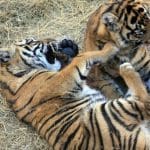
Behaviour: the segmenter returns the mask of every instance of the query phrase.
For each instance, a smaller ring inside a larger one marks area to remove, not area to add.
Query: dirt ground
[[[85,31],[86,23],[90,14],[102,3],[102,0],[41,0],[0,0],[0,48],[4,47],[8,48],[16,41],[24,38],[31,37],[42,38],[53,37],[51,38],[61,37],[65,35],[72,38],[82,47],[83,43],[84,31]],[[20,122],[15,116],[4,99],[0,98],[0,150],[48,150],[48,146],[45,140],[41,139],[39,135],[37,135],[35,131],[30,127],[24,123]]]

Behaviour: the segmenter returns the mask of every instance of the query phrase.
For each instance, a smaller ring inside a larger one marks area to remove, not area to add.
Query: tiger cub
[[[46,69],[47,69],[51,71],[57,71],[69,64],[73,57],[75,57],[79,52],[79,48],[77,44],[72,40],[68,38],[62,38],[58,40],[49,38],[47,39],[36,39],[32,37],[31,38],[27,38],[22,40],[15,43],[12,49],[13,50],[3,50],[5,51],[0,50],[0,63],[4,63],[4,64],[10,61],[10,60],[13,61],[10,67],[8,67],[8,71],[12,73],[16,76],[21,76],[21,74],[25,74],[25,72],[29,72],[31,68],[31,65],[33,68]],[[18,63],[21,63],[16,68],[16,63],[20,62]],[[13,55],[15,52],[16,51],[16,55]]]
[[[116,44],[117,47],[121,50],[113,59],[109,60],[107,64],[99,66],[95,66],[92,70],[89,76],[89,84],[96,87],[109,97],[112,98],[123,95],[128,91],[120,76],[117,70],[119,64],[125,61],[130,62],[134,67],[140,74],[143,80],[147,86],[148,91],[150,92],[150,45],[149,41],[150,37],[150,2],[143,0],[111,0],[111,1],[100,6],[90,17],[87,26],[84,43],[85,51],[101,50],[106,43],[110,41]]]
[[[147,92],[145,87],[143,84],[139,75],[129,63],[125,63],[120,66],[120,75],[125,81],[131,91],[131,95],[127,98],[118,98],[108,102],[107,99],[101,92],[91,88],[85,83],[92,66],[97,63],[104,64],[122,50],[117,49],[115,44],[108,42],[101,51],[92,51],[79,54],[65,67],[63,69],[58,67],[55,71],[47,70],[53,65],[50,60],[54,61],[52,56],[53,56],[51,49],[41,50],[40,45],[30,44],[20,48],[16,51],[13,57],[9,57],[5,51],[1,51],[0,60],[1,60],[0,75],[0,92],[6,99],[10,103],[13,110],[18,118],[34,127],[39,134],[48,141],[49,145],[55,150],[89,150],[93,149],[97,150],[100,149],[104,150],[117,149],[125,150],[126,149],[135,149],[137,150],[150,149],[150,132],[146,127],[147,123],[146,122],[150,120],[150,97]],[[47,64],[48,68],[41,68]],[[21,74],[17,75],[15,69]],[[10,71],[12,67],[14,71]]]

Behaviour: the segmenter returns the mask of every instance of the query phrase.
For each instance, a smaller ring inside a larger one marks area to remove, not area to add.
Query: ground
[[[54,38],[61,37],[65,35],[74,39],[80,46],[82,48],[83,44],[83,40],[86,24],[89,16],[102,2],[102,0],[0,0],[0,48],[10,48],[13,43],[21,39],[29,37],[44,38],[50,37]],[[48,146],[45,140],[41,139],[39,135],[37,135],[33,128],[30,127],[24,123],[19,121],[15,116],[4,99],[0,97],[0,150],[48,150]]]

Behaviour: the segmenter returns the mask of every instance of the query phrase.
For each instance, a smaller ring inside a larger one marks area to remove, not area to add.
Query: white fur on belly
[[[142,122],[141,126],[141,130],[144,132],[146,141],[146,144],[149,148],[150,146],[150,121],[146,121]]]
[[[106,101],[106,99],[104,95],[102,94],[101,93],[101,92],[96,90],[89,87],[88,85],[84,84],[82,88],[83,88],[83,89],[79,96],[82,97],[86,97],[84,96],[90,95],[91,101],[95,102],[99,101],[101,103],[105,103]],[[101,99],[100,101],[98,100]]]

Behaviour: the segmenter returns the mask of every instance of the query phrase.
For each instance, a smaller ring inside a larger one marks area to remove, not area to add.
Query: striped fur
[[[21,76],[26,73],[30,72],[31,66],[34,68],[43,69],[47,69],[51,71],[57,71],[69,64],[73,57],[75,57],[78,53],[79,49],[77,44],[72,40],[71,39],[63,38],[59,40],[50,39],[41,39],[27,38],[15,43],[15,47],[13,49],[15,50],[4,51],[0,51],[0,63],[2,62],[9,63],[11,60],[11,65],[7,68],[9,72],[10,72],[16,76]],[[19,62],[18,67],[14,66]],[[14,55],[12,54],[15,53]]]
[[[149,79],[150,81],[150,49],[149,44],[150,34],[150,2],[143,0],[113,0],[108,3],[105,3],[98,8],[90,17],[87,26],[84,43],[85,51],[101,50],[104,45],[108,42],[111,41],[116,44],[117,47],[121,50],[116,57],[108,61],[107,65],[101,66],[95,66],[89,75],[89,79],[97,78],[94,84],[93,81],[89,80],[89,84],[96,87],[100,90],[102,90],[103,94],[111,98],[117,97],[117,95],[123,95],[126,93],[127,89],[119,75],[118,69],[120,64],[125,61],[130,62],[139,73],[146,84],[148,89],[150,90]]]
[[[118,52],[118,48],[113,43],[107,43],[104,47],[102,51],[85,52],[75,57],[69,65],[60,71],[56,72],[36,68],[31,65],[31,69],[27,74],[27,72],[20,77],[16,77],[12,72],[8,72],[8,69],[11,65],[12,61],[6,64],[1,61],[0,74],[0,90],[2,95],[5,96],[7,101],[11,103],[13,111],[14,111],[19,119],[32,125],[42,137],[44,137],[53,148],[55,150],[100,150],[98,149],[104,150],[117,149],[126,150],[133,149],[138,150],[150,149],[149,141],[150,139],[150,133],[145,122],[150,120],[150,98],[138,74],[128,62],[120,66],[120,74],[124,79],[128,86],[132,91],[131,96],[126,99],[122,98],[116,99],[109,101],[98,91],[92,89],[86,85],[87,76],[94,63],[105,63]],[[19,61],[15,65],[16,69],[20,63]]]

